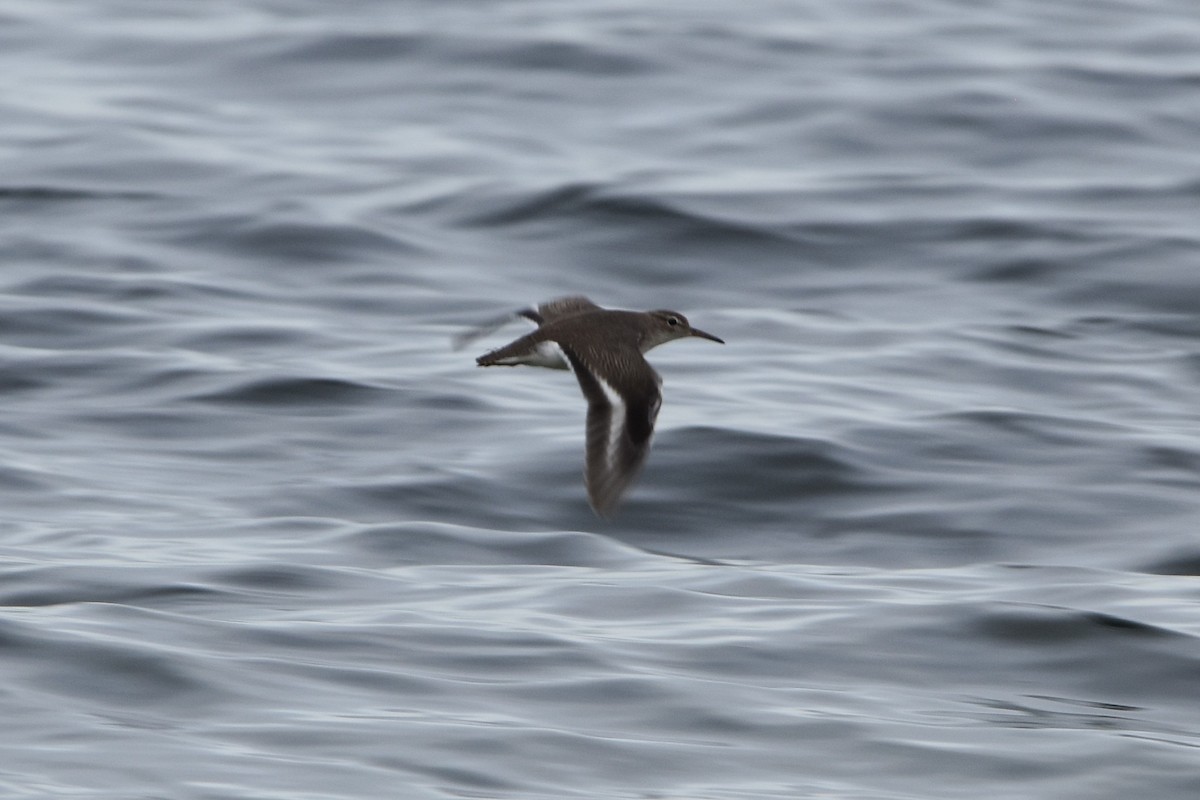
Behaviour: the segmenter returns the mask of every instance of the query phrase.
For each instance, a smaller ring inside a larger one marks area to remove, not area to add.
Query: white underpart
[[[500,359],[495,363],[503,365],[524,365],[555,369],[569,369],[569,365],[563,352],[557,343],[546,340],[538,343],[532,353]]]

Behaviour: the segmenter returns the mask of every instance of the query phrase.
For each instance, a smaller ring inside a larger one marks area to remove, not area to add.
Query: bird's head
[[[643,344],[643,352],[661,344],[678,339],[690,337],[698,337],[724,344],[723,340],[711,334],[692,327],[686,317],[678,312],[667,310],[656,310],[649,312],[651,323]]]

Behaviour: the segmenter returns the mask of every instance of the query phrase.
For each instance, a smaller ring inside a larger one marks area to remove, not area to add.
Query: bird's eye
[[[671,326],[675,326],[679,324],[679,318],[672,316],[667,318],[667,324]]]

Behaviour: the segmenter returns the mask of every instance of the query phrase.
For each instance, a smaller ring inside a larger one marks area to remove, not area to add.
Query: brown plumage
[[[691,327],[684,315],[664,310],[641,312],[602,309],[586,298],[577,296],[556,299],[493,321],[458,338],[459,347],[494,330],[516,315],[539,324],[536,330],[477,359],[478,366],[508,366],[525,365],[572,369],[588,402],[585,481],[592,508],[603,517],[611,514],[645,462],[661,400],[661,378],[642,356],[647,350],[671,340],[693,336],[723,343],[721,339]]]

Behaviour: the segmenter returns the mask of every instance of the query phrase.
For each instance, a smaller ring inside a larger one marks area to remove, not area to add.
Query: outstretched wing
[[[628,365],[621,375],[622,393],[606,383],[579,352],[564,346],[563,351],[579,383],[587,402],[585,481],[591,506],[600,516],[608,516],[615,510],[622,497],[639,473],[649,451],[654,425],[661,402],[660,379],[656,372],[642,359]]]
[[[496,317],[453,337],[452,346],[454,350],[461,350],[471,343],[492,333],[510,322],[519,318],[525,318],[540,326],[572,315],[603,309],[582,296],[569,296],[545,302],[535,307],[528,307]]]
[[[603,310],[584,296],[569,296],[548,301],[539,305],[535,311],[531,309],[519,313],[541,325],[554,322],[560,319],[582,313]],[[532,311],[536,316],[530,316],[528,311]]]

